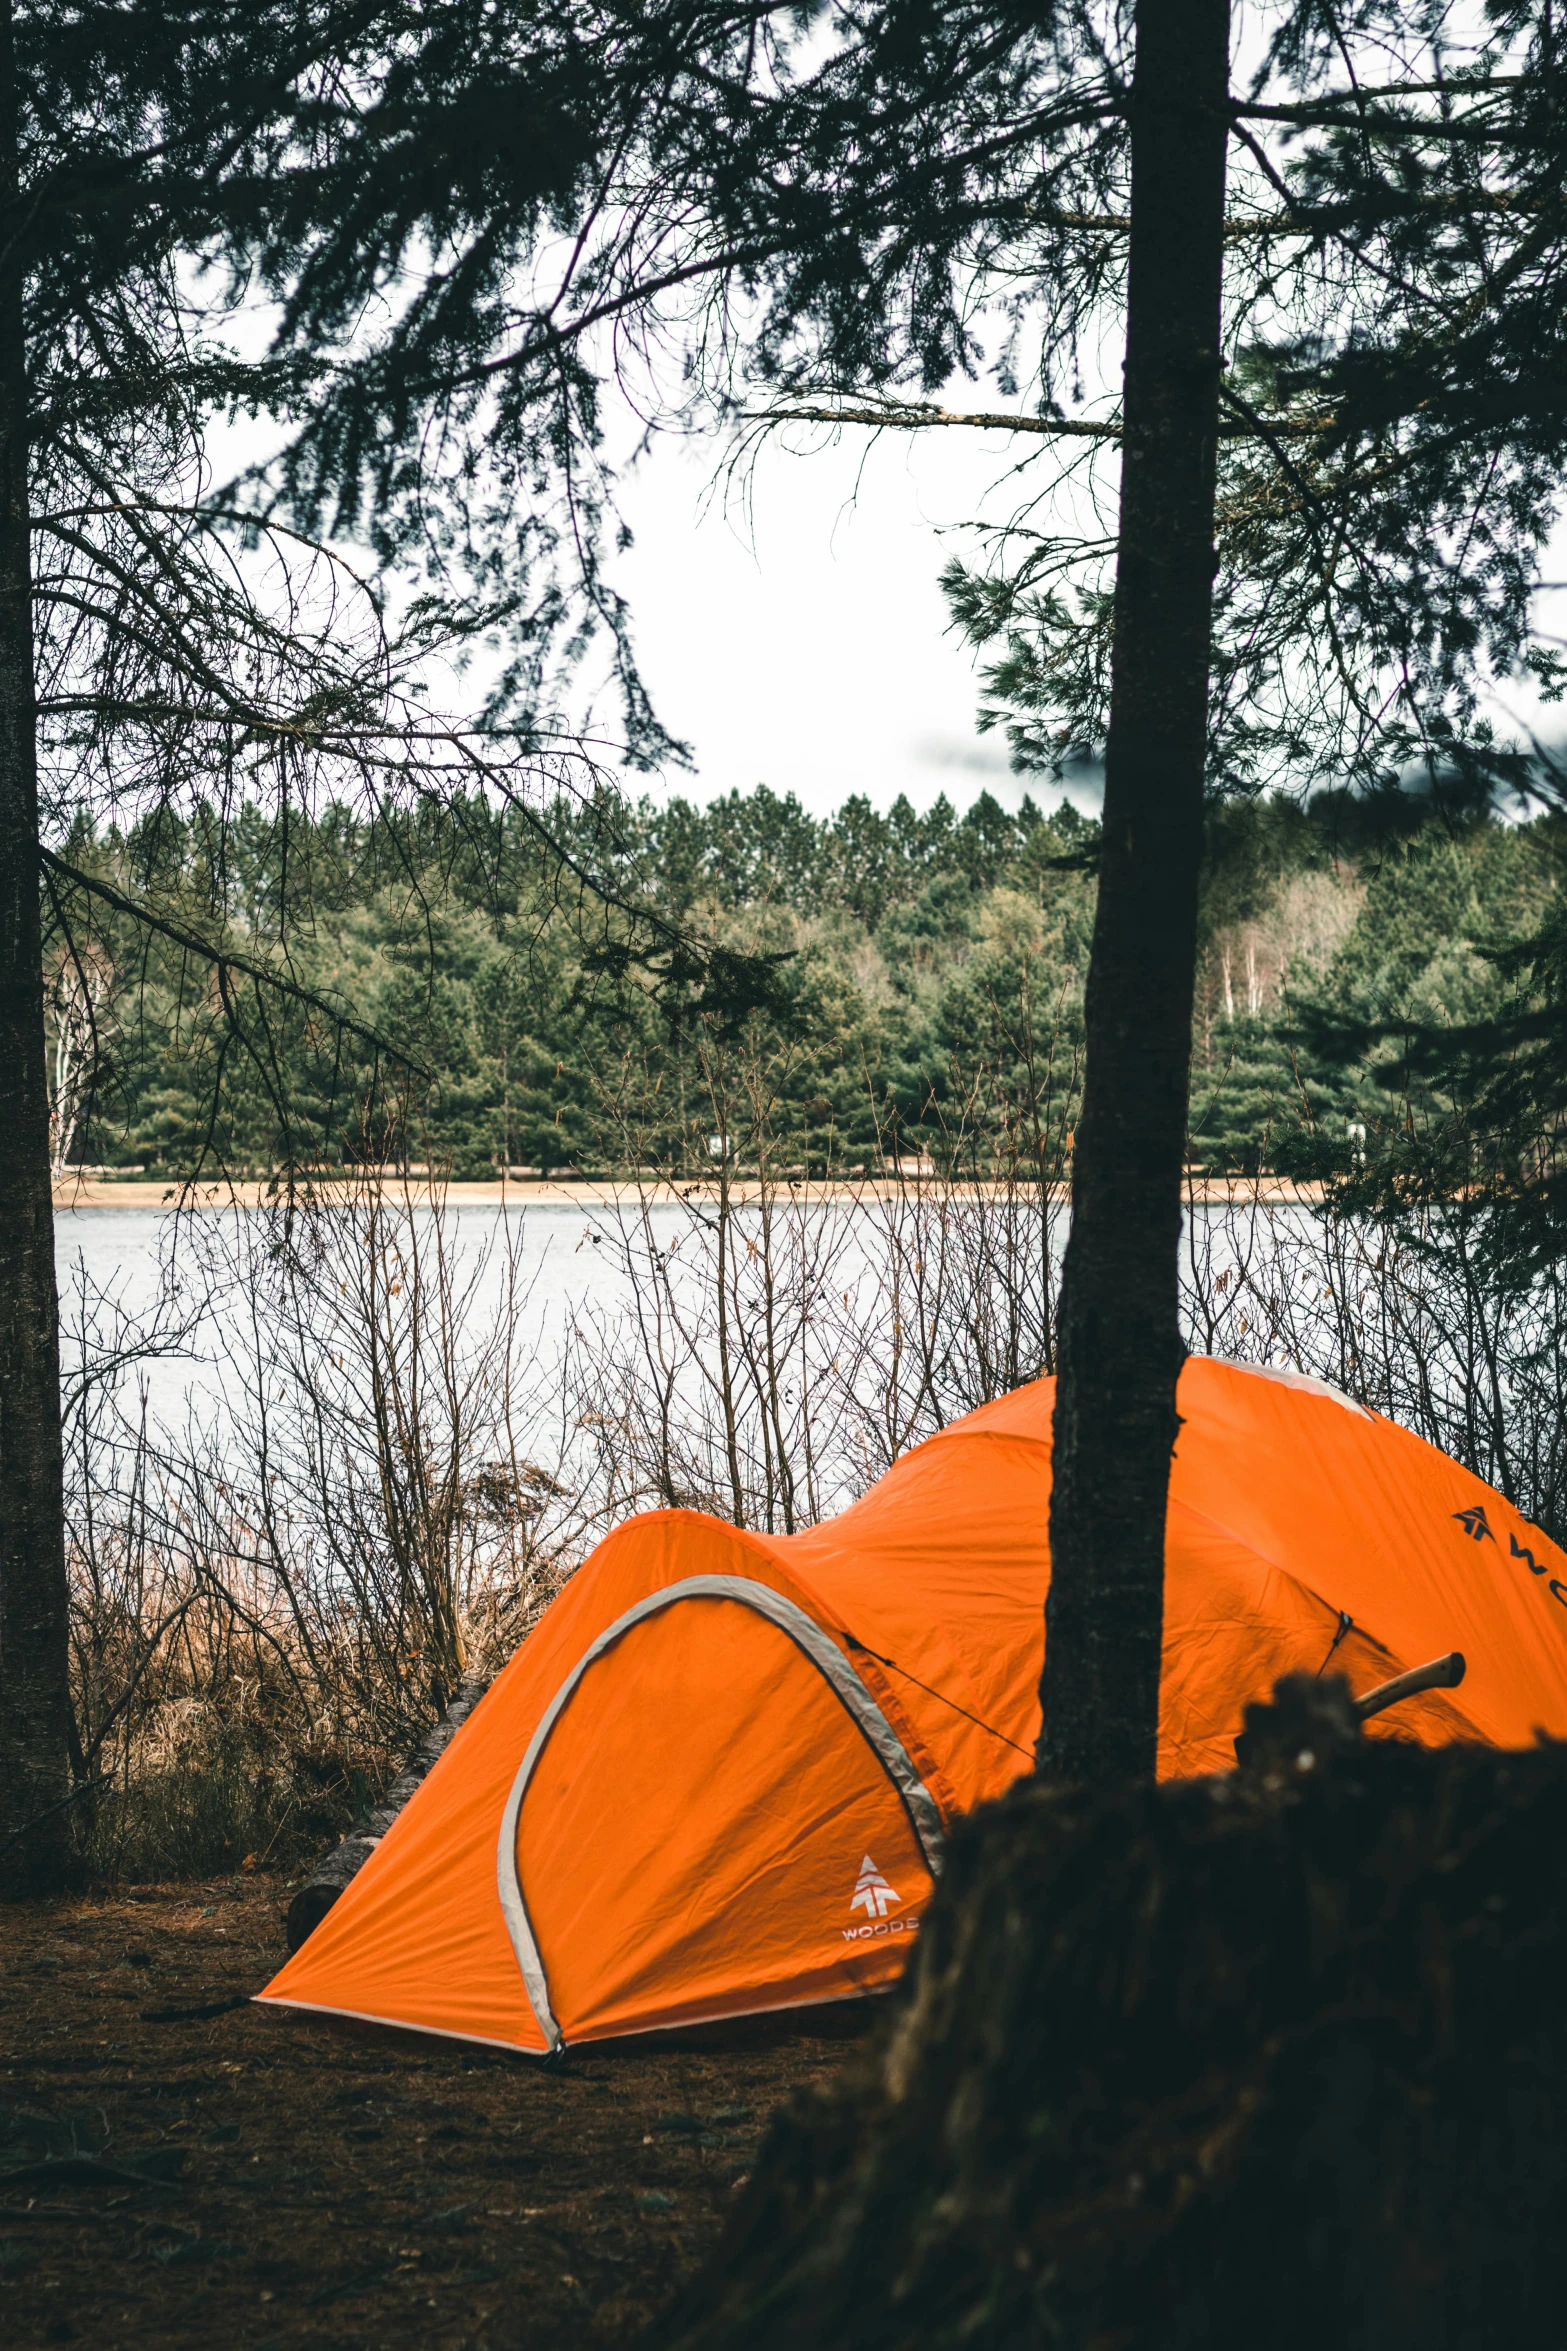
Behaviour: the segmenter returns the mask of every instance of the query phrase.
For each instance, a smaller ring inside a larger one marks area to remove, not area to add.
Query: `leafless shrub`
[[[244,1215],[186,1218],[173,1243],[161,1312],[137,1334],[110,1302],[80,1294],[68,1497],[81,1784],[112,1783],[94,1805],[94,1861],[105,1871],[207,1865],[320,1836],[378,1791],[470,1662],[508,1654],[580,1550],[568,1494],[538,1451],[551,1432],[547,1372],[526,1353],[526,1305],[515,1235],[505,1226],[483,1247],[460,1248],[442,1198],[378,1186],[348,1187]],[[150,1410],[142,1357],[199,1348],[207,1360],[183,1422],[171,1430]]]
[[[411,1737],[449,1697],[476,1647],[530,1608],[552,1557],[559,1483],[532,1455],[548,1384],[525,1350],[529,1302],[514,1228],[502,1221],[479,1246],[460,1246],[452,1213],[437,1190],[372,1183],[257,1213],[243,1224],[232,1285],[222,1431],[209,1428],[206,1442],[229,1447],[233,1427],[244,1430],[252,1554],[286,1604],[308,1654],[332,1648],[357,1704],[391,1741]]]
[[[575,1323],[566,1385],[577,1426],[569,1476],[601,1527],[638,1507],[689,1504],[759,1530],[788,1532],[848,1503],[914,1443],[957,1416],[1053,1367],[1055,1305],[1068,1206],[1062,1171],[997,1150],[992,1126],[986,1164],[965,1173],[962,1153],[923,1177],[895,1168],[881,1180],[819,1188],[778,1176],[763,1149],[747,1181],[722,1168],[669,1199],[648,1188],[601,1221],[601,1239],[622,1264],[624,1306]],[[1550,1533],[1567,1535],[1567,1270],[1551,1267],[1525,1284],[1498,1279],[1484,1244],[1483,1213],[1467,1200],[1426,1207],[1393,1223],[1309,1202],[1281,1202],[1260,1185],[1224,1200],[1193,1199],[1188,1212],[1183,1314],[1192,1350],[1233,1360],[1282,1363],[1326,1379],[1471,1467]]]
[[[765,1055],[741,1048],[722,1071],[709,1059],[705,1116],[724,1148],[718,1162],[670,1185],[644,1175],[621,1204],[597,1217],[597,1239],[620,1267],[623,1304],[573,1320],[563,1385],[572,1402],[576,1439],[568,1475],[603,1526],[637,1507],[692,1506],[763,1531],[790,1532],[846,1505],[921,1436],[1054,1366],[1054,1318],[1066,1203],[1065,1142],[1059,1107],[978,1078],[958,1095],[935,1157],[882,1152],[880,1172],[813,1184],[792,1161],[798,1141],[778,1125],[776,1074]]]

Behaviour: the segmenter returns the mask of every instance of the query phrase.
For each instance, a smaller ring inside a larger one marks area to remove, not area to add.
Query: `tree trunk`
[[[67,1591],[64,1552],[59,1365],[39,899],[38,814],[31,610],[26,371],[12,15],[10,0],[0,0],[0,426],[0,1886],[14,1892],[51,1889],[63,1881],[71,1848]]]
[[[1151,1778],[1155,1768],[1162,1631],[1164,1527],[1179,1364],[1178,1255],[1188,1090],[1210,646],[1223,217],[1228,111],[1228,0],[1138,0],[1131,119],[1132,177],[1120,520],[1102,854],[1086,1003],[1085,1088],[1074,1153],[1072,1222],[1063,1271],[1040,1770],[1058,1777],[1088,1780]]]

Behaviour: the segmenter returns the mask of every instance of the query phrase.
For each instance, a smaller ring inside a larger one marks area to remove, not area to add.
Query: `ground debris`
[[[164,2007],[139,2011],[141,2021],[152,2023],[174,2023],[209,2020],[235,2011],[248,2005],[254,1995],[247,1993],[182,2007]]]
[[[765,2113],[794,2088],[834,2072],[866,2024],[865,2005],[585,2052],[557,2079],[523,2058],[260,2010],[248,1999],[282,1963],[287,1886],[259,1872],[213,1884],[137,1888],[120,1895],[6,1906],[0,1916],[0,2339],[10,2351],[74,2341],[98,2351],[283,2351],[350,2342],[403,2351],[482,2340],[488,2351],[605,2351],[628,2344],[715,2240],[731,2203],[728,2176],[703,2145],[719,2113]],[[655,2116],[689,2114],[694,2128],[656,2132]],[[603,2243],[605,2196],[614,2199],[614,2236]]]
[[[173,2186],[184,2166],[184,2154],[177,2150],[154,2150],[123,2162],[111,2162],[90,2156],[64,2155],[13,2165],[0,2165],[0,2194],[20,2185],[49,2189],[55,2186],[111,2185],[159,2188]]]

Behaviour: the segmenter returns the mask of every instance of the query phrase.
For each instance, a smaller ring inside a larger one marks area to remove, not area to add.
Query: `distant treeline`
[[[715,1131],[739,1161],[844,1170],[901,1154],[1012,1156],[1049,1169],[1063,1165],[1076,1112],[1083,985],[1093,907],[1094,827],[1070,807],[1009,813],[984,793],[964,812],[853,798],[825,819],[761,787],[713,802],[557,803],[540,815],[473,802],[366,823],[351,815],[170,819],[69,844],[75,866],[149,892],[168,919],[167,937],[135,936],[104,899],[78,894],[52,927],[47,957],[62,1134],[71,1160],[183,1174],[199,1164],[253,1169],[315,1159],[412,1157],[480,1177],[503,1163],[549,1171],[706,1165]],[[1353,1159],[1359,1130],[1406,1115],[1404,1045],[1421,1033],[1426,1106],[1442,1091],[1429,1040],[1499,1016],[1514,985],[1503,950],[1548,919],[1567,841],[1561,822],[1452,821],[1399,802],[1382,811],[1327,795],[1226,806],[1211,819],[1195,1035],[1192,1158],[1218,1170]],[[223,935],[237,962],[221,986],[181,941]],[[294,994],[256,983],[252,963],[286,975]]]

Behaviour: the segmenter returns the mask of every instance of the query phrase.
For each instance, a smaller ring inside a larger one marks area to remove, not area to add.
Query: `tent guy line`
[[[862,1641],[851,1632],[846,1635],[854,1648],[884,1667],[900,1675],[998,1740],[1033,1762],[1033,1750],[1015,1740],[899,1664]]]
[[[1339,1622],[1322,1662],[1317,1669],[1316,1679],[1324,1674],[1345,1637],[1353,1628],[1353,1619],[1349,1613],[1340,1609],[1339,1614]]]

